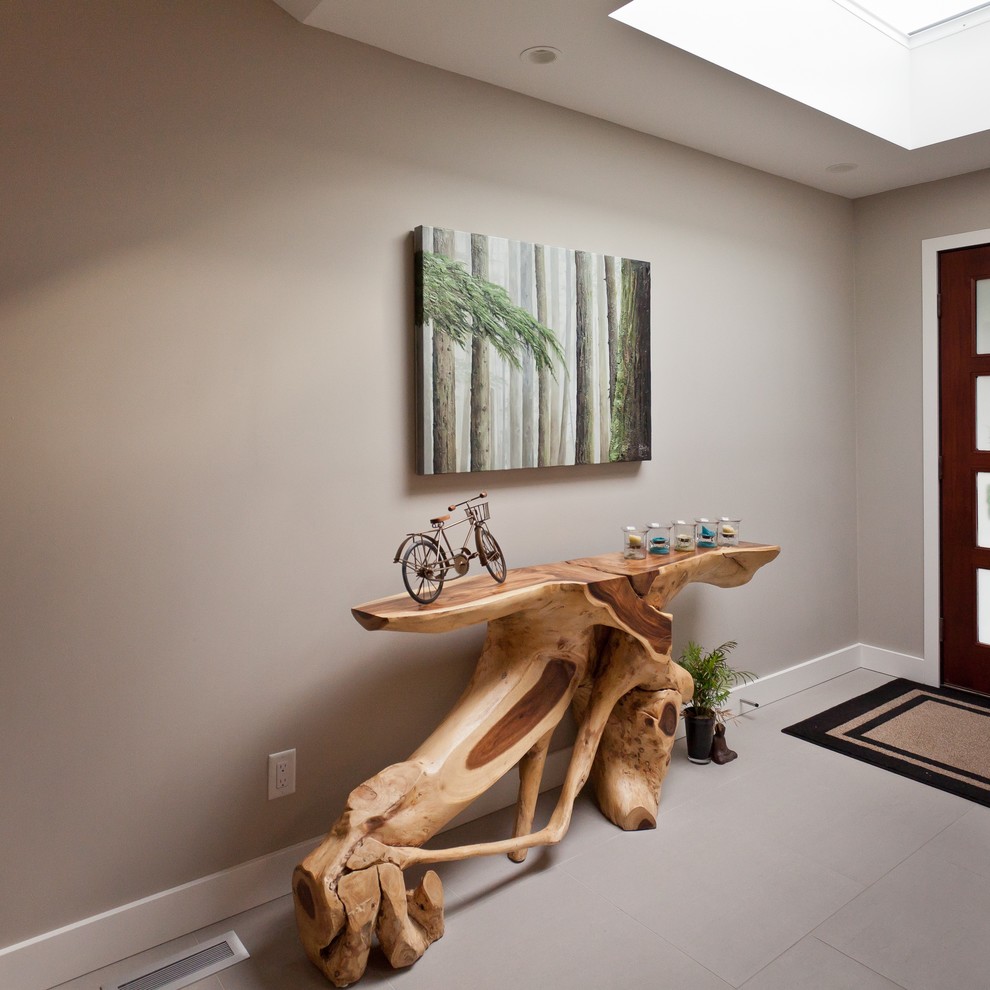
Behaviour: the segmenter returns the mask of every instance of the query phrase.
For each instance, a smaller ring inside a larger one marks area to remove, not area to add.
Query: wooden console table
[[[661,784],[668,766],[681,706],[694,693],[691,677],[671,659],[671,616],[661,611],[687,583],[701,582],[726,588],[742,585],[780,553],[777,546],[745,544],[627,561],[618,553],[509,571],[505,583],[497,586],[486,576],[458,581],[427,607],[402,594],[356,607],[352,614],[367,629],[439,633],[487,621],[487,637],[474,674],[452,711],[408,760],[387,767],[351,792],[344,811],[320,846],[295,868],[293,888],[299,936],[310,959],[336,987],[348,986],[364,973],[374,933],[393,967],[411,966],[443,932],[443,893],[438,874],[429,870],[416,890],[406,891],[402,870],[408,866],[503,853],[520,863],[529,848],[559,842],[568,828],[575,798],[590,776],[601,811],[621,829],[655,828]],[[518,763],[520,780],[515,829],[512,838],[447,849],[421,848],[448,822]],[[532,832],[534,811],[551,736],[570,705],[579,727],[560,797],[547,826]]]

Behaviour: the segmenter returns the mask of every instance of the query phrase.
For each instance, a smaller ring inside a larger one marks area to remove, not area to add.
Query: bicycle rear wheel
[[[436,600],[442,589],[447,569],[447,558],[443,549],[436,543],[430,540],[421,538],[412,542],[402,557],[402,576],[407,591],[414,600],[422,604],[428,604]]]
[[[477,536],[479,553],[485,561],[485,565],[494,580],[499,583],[504,583],[506,575],[506,565],[503,553],[498,543],[490,532],[487,527],[482,525],[478,527]]]

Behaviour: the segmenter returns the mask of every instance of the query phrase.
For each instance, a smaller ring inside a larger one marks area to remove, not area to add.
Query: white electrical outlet
[[[268,796],[269,800],[286,796],[295,792],[296,770],[296,750],[292,749],[268,755]]]

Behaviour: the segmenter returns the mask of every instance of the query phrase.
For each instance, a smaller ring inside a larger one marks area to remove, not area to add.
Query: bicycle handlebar
[[[476,496],[470,497],[461,502],[455,503],[448,506],[448,511],[453,511],[458,507],[466,504],[479,498],[487,498],[487,491],[482,491]]]

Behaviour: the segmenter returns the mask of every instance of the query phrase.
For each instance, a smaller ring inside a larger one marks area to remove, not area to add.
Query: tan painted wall
[[[852,253],[853,209],[849,202],[302,27],[268,0],[151,2],[16,0],[0,6],[0,90],[4,95],[0,254],[0,808],[0,946],[315,836],[332,821],[351,786],[412,750],[460,691],[481,632],[435,638],[366,633],[349,617],[348,606],[402,589],[392,555],[402,533],[483,485],[492,491],[493,526],[513,566],[617,549],[623,523],[692,514],[741,514],[745,537],[784,544],[782,557],[745,590],[689,589],[677,605],[676,641],[739,639],[739,664],[767,674],[857,641]],[[422,480],[411,473],[411,229],[422,222],[651,260],[653,265],[655,459],[645,464]],[[298,748],[298,794],[266,802],[266,754]],[[690,370],[714,352],[719,373],[701,380]]]
[[[856,300],[859,540],[860,640],[866,643],[919,657],[924,653],[923,602],[922,330],[922,240],[990,228],[990,171],[986,171],[856,200]]]

